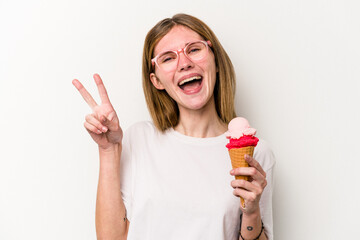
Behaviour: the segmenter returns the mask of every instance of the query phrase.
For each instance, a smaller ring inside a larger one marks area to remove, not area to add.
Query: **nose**
[[[178,53],[178,71],[182,71],[190,69],[194,67],[194,63],[185,55],[183,51],[179,52]]]

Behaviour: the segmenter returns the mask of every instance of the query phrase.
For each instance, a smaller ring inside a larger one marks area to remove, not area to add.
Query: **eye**
[[[194,48],[190,49],[189,53],[196,52],[202,50],[199,48]]]
[[[195,42],[197,43],[193,43],[189,45],[187,50],[187,54],[191,55],[196,54],[196,55],[202,52],[206,47],[202,42]]]
[[[167,63],[172,61],[176,59],[176,54],[173,52],[169,52],[162,54],[159,58],[159,60],[158,58],[159,63]]]
[[[174,59],[173,57],[168,57],[166,58],[165,58],[160,62],[164,63],[170,61]]]

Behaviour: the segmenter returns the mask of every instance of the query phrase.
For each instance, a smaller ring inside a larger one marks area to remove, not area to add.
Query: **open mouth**
[[[202,77],[200,76],[193,76],[195,77],[191,77],[180,82],[179,82],[178,86],[186,93],[193,93],[197,92],[201,89],[202,81]]]

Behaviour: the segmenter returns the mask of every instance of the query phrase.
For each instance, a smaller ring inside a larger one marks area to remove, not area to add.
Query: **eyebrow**
[[[173,50],[168,50],[170,49],[164,51],[160,51],[158,54],[167,52],[172,51],[176,51],[179,49]],[[193,41],[185,43],[185,44],[183,48],[185,48],[185,46],[186,46],[190,43],[195,42],[197,41]],[[155,52],[154,51],[154,53],[155,53]]]
[[[172,52],[172,51],[176,51],[179,49],[173,50],[168,50],[170,49],[163,51],[162,51],[157,54],[156,55],[154,50],[154,54],[155,56],[161,53]],[[202,40],[197,40],[193,41],[185,43],[184,47],[190,43],[198,41],[204,41]]]

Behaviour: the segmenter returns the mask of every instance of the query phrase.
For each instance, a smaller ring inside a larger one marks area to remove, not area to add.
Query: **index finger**
[[[99,93],[102,103],[110,103],[110,101],[105,87],[101,78],[98,74],[94,74],[94,76],[93,76],[98,88]]]
[[[255,168],[265,177],[266,177],[266,173],[261,166],[254,158],[247,154],[245,154],[245,159],[248,163],[250,166]]]
[[[97,107],[97,104],[90,94],[80,82],[79,80],[75,79],[72,82],[72,83],[77,89],[80,93],[89,106],[90,106],[93,110],[96,105]]]

